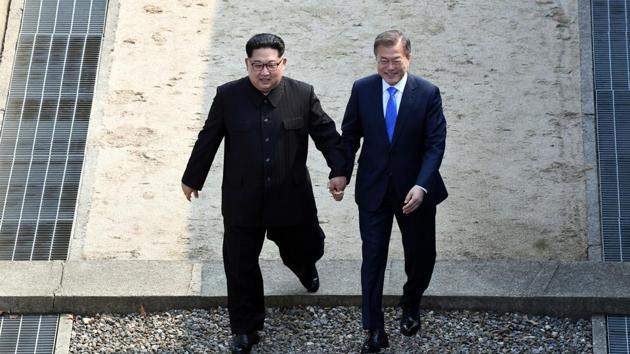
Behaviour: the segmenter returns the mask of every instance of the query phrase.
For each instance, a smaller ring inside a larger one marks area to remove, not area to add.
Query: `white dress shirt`
[[[388,101],[390,96],[388,91],[387,91],[389,87],[395,87],[397,90],[395,97],[397,114],[399,109],[403,92],[407,81],[407,73],[405,73],[402,79],[395,85],[391,86],[386,82],[382,79],[382,87],[383,93],[382,97],[383,101],[383,108],[384,116],[386,113],[386,109]]]

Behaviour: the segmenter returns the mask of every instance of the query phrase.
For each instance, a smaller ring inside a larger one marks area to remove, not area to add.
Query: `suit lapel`
[[[416,82],[415,81],[411,74],[408,74],[407,81],[404,89],[403,94],[398,112],[394,129],[393,137],[391,145],[393,146],[395,144],[400,133],[403,131],[405,122],[411,117],[412,110],[411,110],[415,97]]]
[[[375,106],[375,110],[378,112],[376,116],[377,118],[377,126],[380,126],[379,132],[383,141],[388,145],[390,144],[389,139],[387,134],[387,130],[383,108],[383,88],[382,79],[379,75],[375,75],[374,85],[374,89],[372,90],[374,94],[372,101],[373,101]]]

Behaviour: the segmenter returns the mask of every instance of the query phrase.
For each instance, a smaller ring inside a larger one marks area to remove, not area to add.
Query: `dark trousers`
[[[259,264],[259,257],[265,236],[277,244],[283,263],[295,273],[299,274],[322,257],[324,249],[324,234],[317,222],[311,224],[286,227],[243,227],[231,225],[224,223],[223,258],[227,281],[228,299],[228,307],[231,329],[234,334],[244,334],[263,329],[265,314],[263,280]]]
[[[421,297],[429,284],[433,270],[436,256],[435,237],[435,220],[436,210],[435,206],[422,205],[412,213],[406,215],[402,213],[402,203],[396,199],[392,183],[389,183],[387,194],[381,206],[376,211],[370,211],[359,209],[359,219],[362,244],[362,263],[361,272],[363,329],[370,329],[384,328],[384,317],[382,305],[384,276],[387,263],[388,249],[394,215],[401,231],[404,251],[406,280],[399,306],[418,312]]]

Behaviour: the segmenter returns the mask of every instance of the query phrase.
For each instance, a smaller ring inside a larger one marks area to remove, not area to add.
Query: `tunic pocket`
[[[295,117],[289,119],[283,120],[283,125],[285,130],[298,130],[303,128],[304,126],[304,119],[301,117]]]

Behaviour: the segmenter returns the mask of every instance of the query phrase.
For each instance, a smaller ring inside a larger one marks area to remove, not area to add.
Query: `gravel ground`
[[[460,311],[427,311],[422,314],[422,334],[412,338],[403,337],[398,333],[397,324],[399,309],[386,308],[386,329],[389,335],[390,347],[387,353],[592,353],[591,321],[583,319],[574,319],[527,315],[515,313],[495,313]],[[183,311],[179,310],[157,313],[118,315],[101,314],[93,317],[76,316],[73,328],[70,353],[219,353],[228,351],[230,339],[227,311],[223,306],[209,310]],[[358,307],[337,307],[329,308],[308,306],[282,309],[269,308],[261,343],[256,347],[256,353],[357,353],[364,338],[360,325],[360,311]]]

